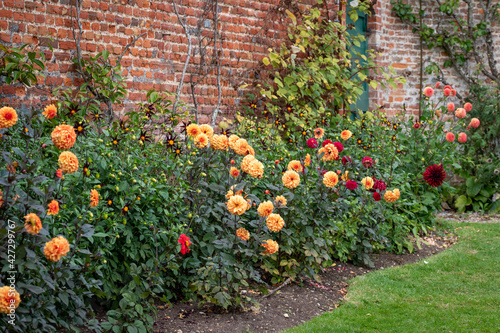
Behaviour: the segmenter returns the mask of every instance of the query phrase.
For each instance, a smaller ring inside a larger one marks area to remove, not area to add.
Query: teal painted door
[[[347,14],[346,25],[354,25],[354,29],[349,29],[348,32],[355,36],[359,34],[364,35],[367,40],[367,24],[368,16],[358,11],[359,19],[354,23]],[[369,86],[367,82],[362,83],[363,92],[357,101],[349,106],[349,110],[353,111],[354,114],[357,110],[368,111],[369,107]],[[366,54],[368,47],[368,43],[366,39],[359,47],[352,45],[353,49],[351,51],[353,66],[355,66],[355,61],[359,59],[359,63],[362,67],[367,62],[354,54],[353,50],[362,54]],[[349,5],[347,5],[348,13],[351,9]]]

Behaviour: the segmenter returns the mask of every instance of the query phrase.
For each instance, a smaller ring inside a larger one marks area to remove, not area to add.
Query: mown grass
[[[413,264],[377,271],[364,276],[359,276],[352,280],[346,300],[340,307],[332,312],[324,314],[298,327],[286,331],[287,333],[310,332],[467,332],[500,332],[500,224],[480,224],[452,223],[459,238],[459,242],[449,249],[437,255]]]

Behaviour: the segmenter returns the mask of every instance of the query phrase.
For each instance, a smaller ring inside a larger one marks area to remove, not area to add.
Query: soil
[[[435,217],[447,220],[461,222],[484,223],[500,223],[500,214],[492,214],[470,213],[465,213],[459,214],[455,212],[451,211],[447,211],[443,212],[438,212]]]
[[[154,332],[199,333],[203,332],[228,333],[251,332],[255,333],[266,332],[276,332],[296,326],[308,320],[325,312],[334,310],[340,305],[347,292],[349,280],[356,276],[365,274],[378,269],[382,269],[415,262],[440,252],[455,243],[456,238],[450,234],[442,237],[430,236],[423,238],[425,242],[418,251],[410,254],[397,255],[389,253],[372,254],[371,258],[374,263],[374,268],[356,266],[350,263],[335,262],[330,268],[326,269],[320,274],[321,282],[303,280],[300,285],[296,283],[291,283],[265,299],[258,293],[253,293],[261,306],[254,306],[244,311],[221,312],[216,308],[207,305],[200,307],[190,302],[174,304],[168,308],[159,306],[158,319],[154,327]]]

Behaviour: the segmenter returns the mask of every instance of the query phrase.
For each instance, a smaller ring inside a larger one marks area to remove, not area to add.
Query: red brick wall
[[[137,35],[146,31],[147,35],[137,41],[123,59],[124,74],[129,94],[124,103],[126,109],[134,108],[136,102],[144,101],[147,90],[175,92],[179,83],[187,51],[187,39],[175,14],[170,0],[84,0],[82,8],[83,35],[81,45],[84,52],[93,53],[107,49],[115,57],[122,53],[126,45]],[[49,94],[44,94],[42,89],[61,87],[78,87],[82,81],[75,75],[71,60],[75,53],[75,44],[72,31],[70,0],[25,1],[21,0],[0,0],[0,42],[17,45],[47,41],[49,33],[53,39],[54,52],[44,49],[48,60],[46,78],[40,80],[38,87],[30,88],[4,86],[0,88],[0,104],[15,104],[22,100],[45,102],[51,98]],[[297,6],[302,8],[311,4],[316,0],[220,0],[219,26],[223,37],[222,46],[222,109],[226,114],[235,110],[244,98],[244,92],[237,88],[255,77],[253,70],[267,53],[267,48],[286,38],[286,16],[283,10],[276,12],[276,8]],[[392,66],[409,81],[395,89],[371,89],[370,97],[371,107],[382,106],[392,115],[405,104],[412,113],[418,109],[419,85],[418,81],[419,65],[418,37],[403,23],[391,13],[390,0],[378,0],[375,7],[375,15],[370,20],[369,28],[372,32],[369,38],[369,46],[383,53],[378,62],[384,66]],[[217,102],[216,76],[212,73],[196,87],[195,93],[203,115],[201,121],[206,123]],[[186,15],[189,25],[194,27],[203,11],[204,0],[184,0],[184,6],[179,6],[179,12]],[[188,105],[193,106],[187,74],[181,97]],[[425,50],[424,59],[432,58],[441,61],[442,55]],[[336,4],[337,0],[330,0],[331,9]],[[432,78],[426,76],[424,82],[431,82]],[[211,29],[205,28],[205,33],[210,33]]]

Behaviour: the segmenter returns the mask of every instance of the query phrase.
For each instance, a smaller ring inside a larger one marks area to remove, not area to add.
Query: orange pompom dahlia
[[[90,206],[92,207],[96,207],[98,205],[99,201],[99,193],[94,189],[91,190],[90,199]]]
[[[283,196],[278,196],[274,199],[276,200],[276,204],[279,206],[277,207],[281,206],[285,206],[287,205],[287,201],[285,197]]]
[[[9,286],[2,286],[4,287],[0,287],[0,313],[13,313],[13,310],[17,309],[21,301],[20,296],[20,294],[14,289]]]
[[[24,226],[27,232],[34,235],[39,233],[42,228],[42,223],[40,219],[37,215],[33,213],[29,213],[29,214],[25,216],[25,224]]]
[[[235,149],[234,146],[236,142],[236,141],[240,139],[238,136],[233,134],[234,135],[230,135],[228,139],[229,143],[229,147],[234,150]]]
[[[258,178],[260,179],[263,175],[264,171],[264,167],[262,163],[256,159],[255,159],[251,161],[248,166],[248,171],[247,173],[254,178]]]
[[[323,177],[323,182],[325,186],[330,188],[335,187],[338,183],[339,179],[337,174],[335,172],[329,171],[325,173]]]
[[[304,161],[304,165],[305,167],[309,167],[311,163],[311,158],[310,154],[307,154],[305,159]]]
[[[55,200],[53,200],[48,204],[48,208],[47,215],[57,215],[59,211],[59,203]]]
[[[234,215],[240,215],[244,214],[249,207],[248,206],[248,202],[240,195],[234,195],[229,198],[229,199],[227,203],[227,207],[229,212]]]
[[[348,130],[345,130],[341,132],[341,137],[344,141],[347,140],[352,137],[352,132]]]
[[[293,189],[297,187],[300,183],[300,177],[298,173],[294,171],[290,170],[286,171],[282,177],[282,181],[284,186],[290,189]]]
[[[394,202],[400,197],[400,192],[397,188],[392,191],[388,190],[387,190],[384,195],[384,199],[389,203],[393,203]]]
[[[239,171],[236,167],[231,167],[230,171],[230,175],[235,178],[239,176],[240,172]]]
[[[247,140],[243,139],[239,139],[234,143],[233,147],[233,151],[234,150],[236,154],[241,155],[243,156],[248,155],[250,145],[248,144]]]
[[[248,241],[250,239],[250,235],[249,231],[244,228],[240,227],[236,232],[237,238],[238,236],[241,240]]]
[[[0,108],[0,129],[5,128],[9,128],[15,125],[18,119],[17,113],[13,108],[9,107],[4,107]]]
[[[76,133],[73,126],[63,124],[58,126],[52,131],[51,136],[53,142],[56,147],[62,150],[70,149],[75,144],[76,138]]]
[[[213,135],[210,139],[210,143],[212,148],[215,150],[223,151],[227,149],[229,142],[227,136],[223,135]]]
[[[60,154],[58,161],[59,161],[59,166],[62,171],[62,172],[70,174],[76,172],[78,169],[79,165],[77,157],[72,152],[68,151],[65,151]]]
[[[50,241],[46,243],[44,249],[44,253],[47,259],[51,261],[55,262],[59,261],[62,257],[66,256],[70,249],[69,243],[63,236],[59,236],[54,238]]]
[[[255,157],[252,155],[247,155],[242,159],[241,166],[242,171],[246,172],[247,174],[249,171],[249,166],[251,162],[255,160]]]
[[[285,223],[282,217],[278,214],[271,213],[267,218],[266,221],[266,225],[270,231],[275,232],[279,232],[283,227]]]
[[[276,253],[279,249],[279,246],[277,242],[273,240],[269,239],[265,241],[260,245],[267,249],[266,250],[260,254],[264,255],[268,254],[272,254]]]
[[[47,119],[51,119],[55,117],[57,114],[57,107],[53,104],[46,106],[43,113],[42,111],[42,113]]]
[[[261,217],[268,217],[273,211],[274,207],[271,201],[264,201],[266,202],[262,202],[258,207],[257,211]]]

